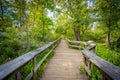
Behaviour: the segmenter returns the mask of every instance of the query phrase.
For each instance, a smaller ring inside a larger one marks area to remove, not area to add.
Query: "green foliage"
[[[33,71],[33,62],[29,62],[28,64],[23,67],[20,71],[22,76],[22,79],[25,79],[26,75],[27,77],[29,73]]]
[[[80,65],[80,74],[83,74],[85,71],[85,69],[83,65]],[[80,60],[80,64],[84,63],[83,62],[83,60]]]
[[[111,48],[112,48],[113,44],[112,46],[111,43],[112,39],[110,39],[114,36],[112,35],[110,34],[113,34],[113,31],[118,31],[116,30],[120,28],[118,26],[118,22],[120,19],[120,10],[119,12],[120,8],[120,4],[119,6],[120,2],[119,0],[114,0],[116,1],[112,0],[105,0],[107,1],[103,0],[99,1],[100,0],[96,0],[96,9],[99,11],[97,12],[100,17],[102,21],[103,22],[107,25],[105,26],[107,29],[107,36],[108,40],[107,44],[108,42],[108,47]],[[120,32],[115,32],[118,33]]]
[[[55,52],[51,52],[51,53],[43,63],[38,69],[37,71],[37,75],[39,75],[39,77],[42,77],[43,73],[44,70],[48,61],[53,57],[54,53]]]
[[[89,30],[86,32],[90,34],[83,34],[81,38],[82,41],[85,41],[92,40],[96,42],[99,42],[104,43],[105,41],[106,36],[104,31],[100,28],[98,28],[102,26],[98,26],[94,27],[94,30]]]
[[[84,66],[80,66],[80,73],[83,74],[84,72]]]
[[[52,19],[47,16],[46,10],[50,10],[53,11],[55,7],[53,3],[53,1],[33,1],[17,0],[19,1],[0,0],[0,10],[1,8],[0,15],[0,51],[0,64],[2,64],[19,56],[25,53],[38,47],[40,47],[44,45],[44,44],[56,39],[57,38],[60,36],[57,34],[53,35],[52,31],[55,32],[54,24]],[[52,35],[54,36],[51,36]]]
[[[29,73],[33,71],[33,65],[34,67],[33,62],[32,60],[31,62],[30,62],[21,69],[20,68],[20,72],[23,80],[24,78],[25,80],[25,78]],[[51,59],[54,54],[54,52],[51,52],[50,54],[42,64],[41,64],[36,73],[39,77],[42,77],[44,69],[45,69],[47,62]],[[47,50],[46,50],[42,53],[36,57],[36,63],[38,64],[39,61],[42,60],[43,57],[48,53],[50,49],[49,49]],[[11,80],[15,80],[15,76],[11,76],[10,79]]]
[[[106,46],[102,44],[97,44],[97,55],[106,60],[110,62],[111,63],[112,63],[117,66],[120,66],[120,58],[119,60],[120,56],[119,52],[112,50],[111,50]]]
[[[1,38],[2,40],[0,42],[1,46],[0,47],[1,54],[0,55],[0,64],[4,64],[3,63],[15,58],[19,56],[19,52],[22,47],[21,43],[15,39],[10,39],[12,36],[7,33],[3,33],[2,35],[1,33]],[[7,34],[5,35],[3,37],[3,34]]]
[[[57,1],[51,0],[4,0],[0,0],[0,48],[0,64],[2,64],[15,58],[25,53],[38,47],[40,47],[47,43],[56,39],[61,36],[66,37],[72,40],[78,40],[85,41],[92,40],[98,43],[107,43],[106,40],[109,32],[110,34],[111,48],[115,50],[109,50],[108,47],[101,44],[98,44],[97,51],[97,55],[110,62],[118,66],[120,66],[119,64],[120,60],[119,49],[116,48],[116,42],[120,36],[120,7],[119,3],[120,4],[119,0],[86,0],[88,1],[82,0],[55,0]],[[38,74],[42,75],[43,70],[46,64],[49,59],[53,54],[50,54],[50,55],[38,70]],[[32,64],[31,63],[23,69],[23,71],[25,70],[26,71],[21,74],[25,74],[23,78],[30,72],[32,68]],[[100,73],[93,68],[93,77],[97,79],[101,79],[101,77],[95,75]],[[37,62],[42,59],[42,58],[47,52],[47,51],[38,56]],[[52,14],[53,12],[53,17],[47,17]],[[48,10],[52,12],[52,13],[47,12]],[[83,67],[81,67],[81,72],[83,69]],[[96,22],[96,24],[93,23]]]
[[[98,43],[97,46],[97,56],[98,56],[111,63],[115,65],[120,67],[120,59],[119,61],[120,56],[119,52],[113,51],[115,50],[110,50],[107,46],[100,43]],[[89,80],[94,80],[92,79],[97,80],[102,80],[102,76],[99,70],[95,68],[93,64],[91,66],[91,76],[89,76]]]
[[[91,68],[91,76],[89,76],[89,80],[102,80],[102,76],[99,70],[95,68],[95,67],[92,63]]]

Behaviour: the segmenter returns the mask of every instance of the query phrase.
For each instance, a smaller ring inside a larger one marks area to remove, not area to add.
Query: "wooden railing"
[[[44,46],[33,51],[27,53],[15,59],[4,64],[0,66],[0,80],[7,80],[12,76],[13,76],[14,74],[15,78],[14,80],[23,80],[21,76],[22,75],[20,70],[25,66],[29,64],[28,63],[32,62],[33,66],[32,70],[31,71],[24,79],[26,80],[30,80],[31,78],[35,79],[36,75],[36,72],[39,67],[44,61],[48,56],[54,49],[56,47],[60,40],[60,38],[56,40],[52,42],[51,42],[48,44],[47,44]],[[51,49],[38,63],[37,65],[36,61],[37,62],[36,60],[37,56],[41,55],[42,52],[48,49],[49,48]]]
[[[92,64],[95,68],[96,66],[97,71],[98,69],[99,71],[100,72],[102,76],[102,80],[120,80],[120,68],[106,61],[99,57],[95,54],[96,52],[96,45],[92,43],[88,44],[85,44],[89,42],[76,41],[73,41],[67,40],[67,42],[68,42],[70,47],[74,47],[70,45],[72,44],[77,45],[79,43],[80,44],[79,47],[82,43],[83,44],[88,47],[84,47],[84,50],[82,50],[82,53],[84,57],[84,64],[85,70],[88,76],[91,76],[92,70],[91,71],[91,66]],[[92,50],[93,50],[93,52],[89,51]],[[104,54],[104,51],[103,52]]]
[[[72,41],[68,39],[66,39],[67,43],[68,43],[69,47],[78,48],[78,49],[82,48],[81,45],[84,44],[85,44],[85,42],[79,41]],[[84,45],[84,47],[85,47],[85,46]]]

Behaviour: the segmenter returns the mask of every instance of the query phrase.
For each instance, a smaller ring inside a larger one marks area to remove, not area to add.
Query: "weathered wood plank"
[[[84,64],[85,70],[89,76],[90,74],[91,76],[91,72],[88,67]]]
[[[86,57],[91,63],[95,65],[95,67],[97,67],[100,71],[104,77],[104,79],[107,79],[120,80],[120,68],[104,60],[97,56],[96,55],[96,54],[91,53],[90,50],[93,50],[94,53],[96,53],[96,44],[90,43],[87,44],[87,42],[77,41],[72,41],[68,40],[69,46],[73,47],[74,46],[70,44],[77,44],[75,43],[84,44],[86,47],[88,44],[88,48],[82,51],[82,52],[84,56],[84,59]],[[85,68],[89,75],[89,70],[87,65],[86,64]]]
[[[89,61],[97,67],[101,72],[102,73],[106,75],[110,78],[114,80],[120,80],[120,68],[106,61],[99,57],[87,50],[83,50],[82,52],[85,57],[89,58]]]
[[[68,45],[71,47],[76,48],[81,48],[81,46],[72,45]]]
[[[40,66],[45,60],[49,55],[55,48],[57,45],[57,44],[45,55],[42,59],[41,61],[40,59],[40,61],[37,65],[35,69],[35,73],[37,70]]]
[[[86,46],[88,50],[93,50],[94,53],[96,53],[96,44],[93,43],[88,41],[89,42],[79,41],[72,41],[68,39],[65,40],[67,41],[69,46],[72,47],[80,48],[78,47],[80,46],[75,44],[77,44],[84,45],[84,49]]]
[[[57,42],[59,39],[58,39],[54,41],[49,43],[50,44],[47,44],[44,46],[33,51],[27,53],[19,57],[4,64],[0,66],[0,80],[1,80],[10,75],[20,68],[25,65],[30,61],[36,56],[40,54],[45,50]]]
[[[21,74],[19,70],[16,75],[16,80],[22,80]]]
[[[26,78],[24,79],[26,80],[30,80],[32,78],[33,74],[33,72],[30,72]]]
[[[35,69],[37,65],[36,62],[36,57],[34,57],[33,60],[33,80],[35,80],[37,75]]]
[[[87,80],[86,77],[86,75],[84,74],[80,74],[80,67],[79,69],[80,65],[82,70],[83,68],[83,62],[79,60],[82,60],[83,57],[79,50],[76,50],[68,48],[68,46],[65,41],[66,40],[62,40],[60,44],[55,51],[55,55],[53,57],[49,62],[46,67],[44,71],[44,74],[40,80]]]
[[[86,45],[86,42],[82,41],[72,41],[68,39],[66,40],[70,43],[78,44],[82,44]]]

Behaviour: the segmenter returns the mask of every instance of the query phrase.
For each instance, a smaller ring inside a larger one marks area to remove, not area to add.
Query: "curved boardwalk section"
[[[61,40],[60,44],[59,45],[56,49],[55,51],[55,55],[53,57],[48,63],[44,71],[44,75],[43,76],[40,80],[87,80],[84,78],[86,78],[85,74],[80,74],[80,65],[84,64],[80,62],[83,58],[81,53],[80,52],[80,51],[68,48],[67,44],[66,44],[65,40]]]

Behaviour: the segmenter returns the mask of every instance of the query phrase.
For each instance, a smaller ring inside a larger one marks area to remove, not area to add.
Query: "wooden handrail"
[[[70,43],[72,43],[77,44],[75,43],[87,45],[86,42],[82,41],[72,41],[68,39],[65,39]]]
[[[95,54],[93,53],[96,53],[96,44],[90,43],[92,44],[88,44],[88,47],[83,50],[82,49],[82,53],[84,57],[84,65],[86,73],[90,76],[91,76],[91,64],[93,64],[96,68],[97,69],[99,70],[102,75],[102,80],[120,80],[120,68],[112,64],[107,61],[106,61],[99,57]],[[73,41],[67,40],[69,44],[70,43],[82,43],[81,41]],[[83,42],[84,45],[86,46],[86,44],[84,44],[86,42]],[[90,52],[90,50],[93,50],[93,52]]]
[[[93,42],[89,43],[84,41],[72,41],[68,39],[66,39],[67,42],[69,47],[81,48],[85,49],[86,48],[89,50],[93,50],[94,53],[96,53],[96,44],[92,43]],[[80,46],[82,45],[84,45],[84,48]],[[77,45],[78,43],[79,45],[79,46]]]
[[[120,80],[120,68],[106,61],[99,57],[95,54],[94,54],[86,49],[87,50],[83,50],[82,52],[84,56],[84,58],[85,66],[90,69],[90,63],[94,64],[94,65],[101,73],[104,80]]]
[[[42,59],[42,62],[40,61],[38,66],[36,63],[36,57],[41,54],[41,53],[47,49],[52,46],[54,46],[52,50],[56,47],[57,44],[60,40],[60,38],[52,42],[50,42],[50,43],[45,45],[45,46],[42,47],[27,53],[19,57],[4,64],[0,66],[0,80],[7,79],[8,79],[9,76],[13,75],[13,73],[16,73],[18,75],[19,71],[19,69],[20,69],[24,66],[28,64],[26,63],[33,61],[34,67],[33,73],[32,71],[27,77],[26,80],[30,79],[33,75],[34,76],[35,73],[37,69],[38,68],[50,53],[51,52],[50,50],[49,54],[48,53],[46,57],[43,58],[45,59]],[[18,80],[22,80],[19,78],[19,79],[17,78]],[[19,76],[17,76],[19,77],[21,76]]]

